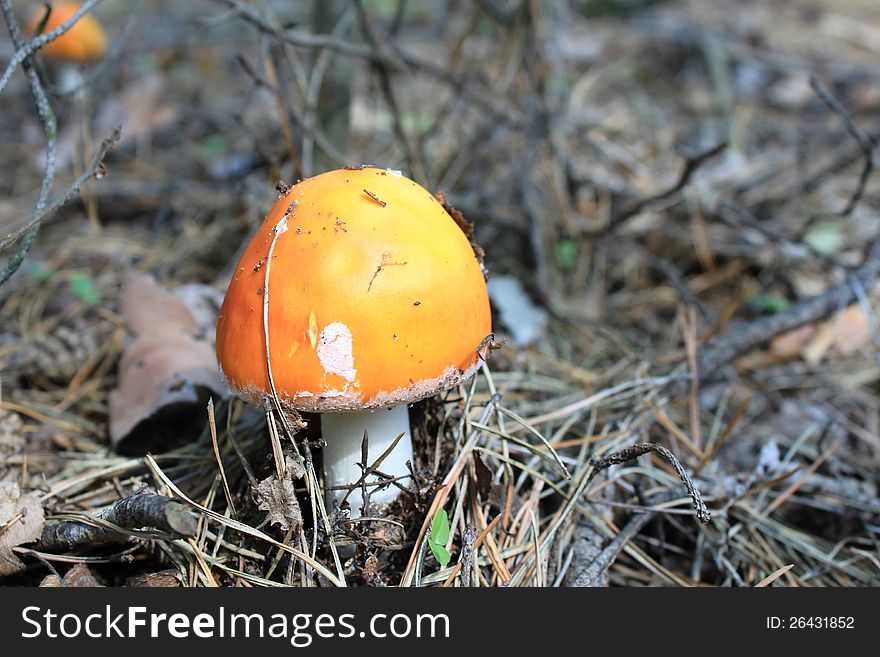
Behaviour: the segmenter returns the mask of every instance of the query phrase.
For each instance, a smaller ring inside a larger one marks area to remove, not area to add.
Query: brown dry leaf
[[[151,275],[129,270],[120,301],[120,311],[130,331],[136,335],[164,333],[181,333],[196,334],[200,328],[194,315],[179,297],[160,286]]]
[[[0,482],[0,577],[20,571],[24,566],[23,562],[13,553],[12,548],[39,539],[43,531],[44,515],[42,507],[37,497],[30,494],[21,494],[18,484],[11,482]]]
[[[62,586],[62,578],[55,574],[49,574],[40,582],[39,587],[42,588],[58,588]]]
[[[152,277],[139,273],[130,273],[121,299],[121,312],[132,331],[139,336],[124,352],[119,365],[117,388],[109,394],[109,427],[111,440],[119,452],[140,454],[176,443],[199,434],[205,420],[203,410],[210,395],[225,395],[225,387],[220,376],[213,348],[209,343],[193,336],[199,329],[197,321],[181,299],[158,285]]]
[[[869,320],[860,305],[856,304],[848,307],[838,313],[830,319],[820,324],[814,336],[804,350],[803,357],[810,365],[815,366],[830,352],[840,356],[849,356],[856,352],[870,343],[871,335],[871,328]]]
[[[842,310],[830,319],[820,323],[806,325],[779,335],[771,341],[768,350],[771,355],[780,360],[789,360],[800,357],[813,366],[817,366],[830,352],[843,357],[849,356],[871,343],[871,324],[861,305],[855,304]]]
[[[102,587],[86,565],[82,563],[78,563],[68,570],[66,574],[61,578],[57,575],[53,574],[47,575],[41,582],[39,587],[46,588],[87,588]]]
[[[155,448],[169,432],[177,434],[179,438],[199,431],[205,420],[203,411],[209,395],[224,395],[224,387],[220,378],[213,349],[206,343],[198,341],[184,334],[142,338],[126,349],[120,362],[118,387],[110,393],[109,401],[111,441],[123,453],[144,453]]]
[[[183,302],[195,319],[200,337],[213,342],[215,334],[217,319],[224,297],[224,293],[209,285],[201,284],[186,284],[175,288],[174,295]]]
[[[806,347],[810,342],[816,332],[816,325],[809,324],[776,336],[769,344],[769,350],[770,354],[781,360],[790,360],[800,357]]]
[[[126,586],[130,587],[147,588],[174,588],[183,586],[180,573],[177,569],[169,569],[153,573],[147,573],[131,577],[126,580]]]
[[[273,475],[261,481],[258,486],[257,493],[260,500],[259,509],[267,512],[270,524],[278,524],[283,531],[298,526],[302,523],[301,510],[295,493],[293,480],[301,478],[305,472],[301,463],[295,460],[289,455],[285,457],[286,465],[286,474],[280,481],[277,475]]]
[[[839,313],[833,321],[835,334],[834,349],[840,356],[849,356],[870,344],[871,338],[871,323],[862,306],[856,304],[848,307]]]
[[[101,586],[85,564],[79,563],[71,568],[63,577],[61,583],[62,587],[92,588]]]
[[[486,504],[491,493],[493,476],[491,471],[485,464],[478,452],[473,452],[473,460],[477,483],[477,491],[481,503]]]
[[[802,352],[802,356],[805,361],[812,366],[818,365],[831,349],[835,341],[835,333],[833,320],[824,322],[818,325],[813,336]]]

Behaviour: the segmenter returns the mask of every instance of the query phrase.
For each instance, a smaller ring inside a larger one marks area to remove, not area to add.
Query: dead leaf
[[[174,438],[196,437],[205,422],[203,410],[210,395],[223,395],[225,389],[220,378],[213,349],[206,343],[194,340],[185,334],[140,338],[125,351],[119,365],[118,387],[109,394],[109,429],[112,442],[120,453],[143,453],[156,449],[158,444],[176,442]]]
[[[198,336],[213,343],[219,311],[224,298],[224,294],[212,286],[203,284],[187,284],[177,287],[174,291],[175,296],[179,298],[186,306],[195,319],[198,327]]]
[[[43,532],[44,516],[42,507],[37,497],[30,494],[21,494],[18,484],[13,482],[0,482],[0,576],[12,574],[24,568],[23,562],[13,553],[12,548],[38,540]]]
[[[102,586],[92,574],[88,567],[82,563],[78,563],[68,570],[66,574],[61,578],[55,574],[47,575],[41,582],[39,587],[44,588],[93,588]]]
[[[130,587],[147,588],[173,588],[182,586],[181,576],[179,571],[175,569],[170,569],[152,573],[147,573],[131,577],[126,580],[126,586]]]
[[[286,474],[280,481],[277,475],[273,475],[261,481],[258,486],[257,493],[260,500],[259,509],[266,511],[270,524],[278,524],[282,530],[298,527],[302,522],[301,510],[295,493],[293,481],[300,478],[305,474],[302,464],[288,455],[285,459],[286,465]]]
[[[837,353],[842,356],[849,356],[870,344],[872,327],[870,321],[861,305],[854,304],[840,312],[834,322],[835,339],[834,348]]]
[[[194,337],[199,331],[198,322],[181,299],[159,286],[152,277],[139,273],[130,273],[121,298],[121,312],[131,330],[139,337],[125,349],[119,365],[117,388],[109,394],[109,431],[111,440],[119,453],[142,454],[175,444],[198,435],[205,423],[205,417],[202,411],[211,395],[223,396],[227,391],[220,377],[214,350],[208,342]]]
[[[194,315],[181,298],[160,286],[152,276],[136,271],[130,271],[127,275],[120,301],[120,312],[130,331],[136,335],[152,335],[168,333],[177,334],[183,333],[194,335],[199,332],[199,325]]]
[[[477,452],[473,452],[473,458],[477,482],[477,493],[482,504],[487,504],[492,488],[492,482],[493,476],[491,471],[485,464]]]
[[[300,479],[304,477],[306,473],[304,463],[301,457],[297,457],[287,454],[285,457],[285,465],[287,472],[291,475],[293,479]]]
[[[800,357],[812,366],[816,366],[827,356],[832,353],[844,357],[852,355],[871,343],[871,322],[860,305],[854,304],[844,309],[828,320],[815,324],[806,325],[779,335],[771,341],[768,350],[771,355],[780,360],[789,360]]]
[[[49,574],[40,582],[39,587],[42,588],[57,588],[62,586],[62,578],[55,574]]]
[[[770,341],[769,351],[772,355],[781,360],[790,360],[800,357],[806,347],[810,342],[816,331],[816,325],[809,324],[779,335]]]
[[[815,366],[830,352],[843,357],[850,356],[869,344],[871,337],[871,326],[868,318],[860,305],[854,304],[844,309],[828,320],[820,324],[813,338],[804,350],[803,357],[810,365]]]
[[[63,587],[92,588],[101,586],[86,565],[82,563],[78,563],[71,568],[62,578],[61,585]]]
[[[833,323],[827,322],[823,322],[817,326],[816,330],[809,343],[805,346],[801,355],[806,362],[812,366],[817,366],[829,351],[835,342],[835,333]]]

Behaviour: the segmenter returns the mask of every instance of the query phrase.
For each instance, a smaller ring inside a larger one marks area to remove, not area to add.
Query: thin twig
[[[5,250],[23,238],[35,226],[44,222],[56,211],[72,199],[88,181],[102,177],[106,174],[103,161],[108,151],[117,144],[121,136],[121,126],[116,126],[104,140],[94,154],[91,161],[86,169],[70,186],[64,194],[56,199],[41,212],[24,226],[0,239],[0,251]]]
[[[839,213],[843,216],[848,216],[853,210],[863,195],[874,166],[873,151],[876,145],[863,131],[856,126],[852,118],[843,106],[835,97],[819,80],[815,75],[810,75],[810,86],[826,106],[841,118],[847,130],[859,144],[864,157],[864,163],[858,184],[844,209]]]
[[[602,232],[606,232],[611,229],[616,227],[637,215],[646,207],[669,198],[686,187],[697,170],[707,161],[722,153],[728,147],[726,141],[687,158],[676,183],[667,189],[647,198],[638,201],[610,217],[607,225],[603,227]]]
[[[397,478],[393,478],[381,473],[378,469],[383,462],[395,449],[405,434],[401,432],[372,464],[366,465],[368,454],[368,435],[366,430],[362,442],[362,463],[358,464],[362,471],[358,479],[350,484],[328,487],[327,490],[343,490],[347,491],[340,503],[340,505],[346,502],[351,493],[359,487],[365,491],[368,486],[376,490],[390,484],[396,483],[397,479],[407,479],[409,475]],[[380,481],[367,483],[367,478],[372,474],[378,474]],[[364,500],[368,501],[369,497],[365,492]],[[398,484],[398,488],[404,489]]]
[[[631,446],[601,457],[594,457],[590,459],[590,465],[595,469],[589,478],[591,479],[600,471],[613,465],[617,465],[634,460],[647,453],[655,453],[666,461],[673,467],[690,494],[694,510],[699,521],[704,524],[709,523],[711,516],[699,492],[689,475],[679,461],[668,449],[656,443],[638,443]]]
[[[35,107],[47,139],[43,180],[34,211],[34,218],[39,217],[45,208],[55,175],[57,127],[56,119],[41,81],[29,57],[25,57],[20,63],[25,73]],[[18,248],[9,258],[0,275],[0,285],[6,282],[18,269],[36,238],[40,225],[37,220],[27,232]],[[0,7],[13,44],[17,51],[23,48],[25,43],[9,0],[0,0]]]

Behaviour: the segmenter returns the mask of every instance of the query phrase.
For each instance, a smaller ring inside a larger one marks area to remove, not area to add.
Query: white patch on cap
[[[320,335],[317,346],[317,354],[325,371],[342,377],[350,382],[354,380],[356,373],[354,366],[352,334],[348,327],[344,324],[339,322],[334,322],[324,327]]]

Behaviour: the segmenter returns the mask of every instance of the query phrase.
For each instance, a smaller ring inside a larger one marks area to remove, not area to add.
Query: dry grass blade
[[[207,508],[188,498],[162,470],[153,458],[149,455],[145,457],[147,464],[158,480],[170,489],[175,495],[194,508],[221,525],[267,542],[271,545],[291,554],[304,562],[319,573],[331,583],[337,586],[344,586],[344,582],[338,578],[322,564],[312,558],[307,554],[291,546],[286,545],[274,539],[270,536],[245,524],[226,517]]]
[[[771,514],[784,504],[809,478],[832,454],[837,449],[838,445],[836,442],[829,445],[807,469],[767,507],[766,514]]]
[[[213,398],[210,398],[207,406],[209,424],[214,454],[223,484],[225,494],[229,508],[233,516],[237,515],[230,488],[223,464],[218,445],[216,424],[215,419]]]
[[[480,532],[473,544],[473,553],[476,554],[486,538],[502,518],[502,516],[498,515]],[[456,578],[462,570],[463,565],[460,561],[452,569],[448,577],[443,583],[443,587],[452,587]]]
[[[285,409],[278,395],[274,380],[270,348],[269,309],[269,288],[271,268],[275,246],[279,237],[288,230],[288,222],[298,202],[294,201],[288,207],[286,212],[273,228],[273,235],[266,258],[262,302],[262,321],[266,361],[267,375],[274,405],[274,410],[278,415],[286,434],[296,450],[296,444],[293,438],[294,432],[289,425]],[[278,477],[283,478],[286,471],[285,461],[283,457],[279,438],[275,430],[270,408],[267,412],[268,424],[270,428],[270,438]]]
[[[561,459],[548,440],[527,421],[512,411],[497,404],[497,410],[507,416],[514,420],[526,429],[530,433],[538,438],[543,444],[549,452],[558,467],[560,472],[565,479],[571,479],[571,476]]]

